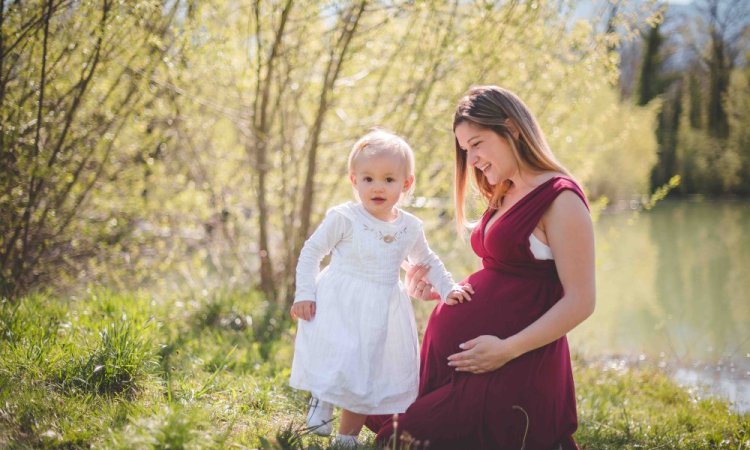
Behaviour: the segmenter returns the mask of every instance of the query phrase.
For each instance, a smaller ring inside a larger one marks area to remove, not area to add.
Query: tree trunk
[[[269,241],[269,220],[270,216],[267,199],[268,195],[267,179],[271,169],[268,165],[267,146],[271,123],[269,107],[274,71],[284,35],[287,21],[293,5],[293,0],[287,0],[281,15],[281,19],[274,36],[274,40],[265,67],[265,73],[260,78],[262,46],[260,32],[260,5],[257,1],[255,5],[256,21],[256,33],[258,57],[258,74],[253,119],[253,138],[248,153],[254,156],[257,175],[257,200],[259,233],[258,238],[258,254],[260,262],[260,287],[263,293],[270,299],[276,300],[277,296],[274,271]]]
[[[357,30],[358,26],[367,6],[368,0],[361,0],[358,5],[353,5],[347,13],[340,18],[342,29],[335,45],[330,52],[313,127],[311,131],[310,141],[307,157],[307,167],[299,213],[300,227],[296,235],[293,250],[290,267],[294,267],[303,244],[310,231],[311,220],[315,196],[314,187],[314,181],[317,165],[317,152],[319,145],[319,141],[326,115],[329,108],[333,90],[347,56],[350,44]],[[292,300],[294,280],[291,272],[285,285],[286,296],[285,303],[290,304]]]

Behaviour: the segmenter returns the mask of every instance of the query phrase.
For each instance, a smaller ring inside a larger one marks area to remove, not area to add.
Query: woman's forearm
[[[570,295],[562,298],[549,310],[545,314],[519,333],[505,339],[492,335],[482,335],[463,343],[459,347],[463,350],[448,356],[448,365],[459,371],[477,373],[484,373],[498,369],[510,361],[528,352],[554,341],[567,333],[591,314],[594,306],[594,296],[578,296]]]
[[[506,342],[513,350],[515,358],[552,342],[565,335],[591,315],[594,311],[595,301],[593,294],[570,294],[563,297],[541,317],[520,332],[507,338]]]

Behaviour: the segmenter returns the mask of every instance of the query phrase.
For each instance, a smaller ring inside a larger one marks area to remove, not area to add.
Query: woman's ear
[[[507,126],[510,132],[514,139],[519,139],[520,133],[519,129],[516,125],[515,122],[509,118],[505,120]]]
[[[406,192],[410,189],[413,184],[415,180],[415,179],[414,175],[409,175],[405,180],[402,192]]]

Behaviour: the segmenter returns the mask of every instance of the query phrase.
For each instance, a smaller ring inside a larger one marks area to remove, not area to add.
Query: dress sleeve
[[[344,239],[346,235],[351,233],[351,225],[348,219],[339,213],[329,209],[325,218],[311,236],[306,240],[299,257],[296,269],[296,280],[295,303],[301,301],[316,301],[316,279],[320,272],[320,265],[323,258],[331,252],[336,245]]]
[[[428,265],[430,269],[427,274],[428,279],[438,292],[442,301],[445,301],[448,294],[455,289],[460,289],[460,286],[455,283],[452,277],[436,254],[431,250],[428,244],[422,227],[420,225],[418,236],[414,244],[407,257],[410,264],[421,264]]]

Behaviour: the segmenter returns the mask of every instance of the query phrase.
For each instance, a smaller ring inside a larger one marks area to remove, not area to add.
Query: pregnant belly
[[[425,350],[430,353],[430,359],[442,360],[452,354],[462,350],[458,346],[462,343],[481,335],[492,335],[502,338],[506,338],[520,331],[541,316],[560,296],[559,282],[546,279],[512,277],[502,273],[485,269],[472,274],[465,280],[471,284],[475,291],[471,301],[452,306],[441,304],[436,307],[429,320],[423,344]]]

